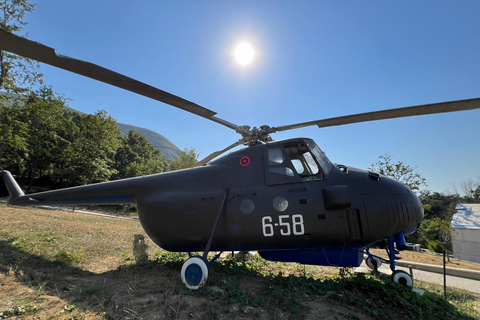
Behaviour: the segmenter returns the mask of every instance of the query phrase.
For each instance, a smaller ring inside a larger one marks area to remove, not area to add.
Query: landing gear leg
[[[217,254],[209,263],[207,257],[211,247],[212,240],[218,224],[221,214],[223,211],[229,190],[227,189],[224,196],[211,232],[209,239],[205,248],[203,256],[193,256],[188,259],[183,265],[181,271],[181,277],[183,282],[188,289],[195,290],[205,285],[208,279],[209,269],[212,263],[217,260],[221,253]]]
[[[411,275],[404,271],[400,270],[395,270],[395,260],[401,259],[395,255],[401,253],[395,248],[394,243],[396,242],[398,248],[400,243],[404,243],[404,238],[403,233],[400,233],[395,236],[397,237],[392,236],[388,237],[387,242],[386,250],[389,257],[390,268],[393,272],[391,277],[392,281],[401,284],[405,286],[413,286],[413,279]]]

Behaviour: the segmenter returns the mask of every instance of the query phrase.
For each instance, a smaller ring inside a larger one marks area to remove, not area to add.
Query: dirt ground
[[[139,266],[133,263],[137,240],[143,237],[145,253],[151,258],[161,254],[161,250],[148,239],[138,222],[110,219],[58,211],[11,207],[0,204],[0,298],[0,319],[225,319],[291,319],[295,318],[312,319],[353,319],[366,320],[371,318],[358,308],[353,308],[346,303],[334,304],[325,296],[299,296],[299,305],[278,305],[278,300],[268,298],[268,283],[263,276],[239,275],[210,274],[210,286],[224,290],[226,280],[240,284],[237,295],[232,297],[240,300],[226,302],[215,299],[215,291],[192,293],[185,289],[180,280],[179,269]],[[293,267],[284,264],[272,264],[272,272],[316,274],[333,274],[335,268]],[[245,302],[245,297],[265,297],[267,302],[259,306]]]

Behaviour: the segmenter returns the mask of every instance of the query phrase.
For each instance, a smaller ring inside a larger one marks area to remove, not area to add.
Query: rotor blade
[[[241,139],[240,140],[236,142],[231,145],[220,151],[217,151],[211,154],[194,165],[194,167],[197,167],[205,165],[206,163],[222,154],[227,151],[239,145],[244,143],[244,141],[245,140]]]
[[[475,99],[471,99],[454,101],[407,107],[371,112],[350,115],[319,120],[301,123],[282,126],[271,128],[276,132],[283,131],[316,125],[321,128],[363,122],[397,118],[422,115],[471,110],[480,108],[480,98]]]
[[[54,49],[33,41],[15,35],[0,29],[0,49],[29,58],[69,71],[133,92],[170,105],[208,119],[226,126],[237,131],[238,126],[213,116],[217,113],[187,100],[141,82],[97,65],[84,61],[57,54]]]

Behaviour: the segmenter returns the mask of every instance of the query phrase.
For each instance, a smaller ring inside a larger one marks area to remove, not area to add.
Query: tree
[[[0,142],[0,156],[1,166],[15,174],[22,176],[28,180],[28,190],[32,185],[33,179],[48,176],[57,169],[57,166],[62,165],[63,150],[73,141],[71,133],[75,130],[75,125],[65,106],[64,99],[54,94],[51,88],[44,88],[40,90],[21,97],[17,96],[12,96],[0,102],[0,131],[2,138]]]
[[[419,186],[426,186],[426,180],[421,177],[419,173],[415,172],[415,168],[405,164],[400,161],[396,163],[392,163],[392,158],[390,155],[387,154],[379,156],[379,161],[371,165],[370,170],[386,176],[392,177],[394,179],[403,183],[412,190],[419,190]]]
[[[198,162],[198,156],[200,156],[196,153],[194,148],[190,148],[192,149],[186,149],[183,151],[181,151],[180,156],[176,158],[167,165],[167,171],[173,171],[182,169],[191,168]]]
[[[162,156],[161,151],[155,148],[148,140],[145,136],[131,129],[127,136],[121,138],[121,145],[117,150],[115,157],[115,164],[114,166],[117,172],[113,177],[113,179],[119,179],[163,172],[166,165],[166,159]]]
[[[1,50],[0,51],[0,88],[8,92],[26,92],[30,91],[29,87],[39,84],[43,84],[42,75],[36,71],[39,67],[38,63],[32,59],[26,58]],[[29,3],[28,0],[1,0],[0,5],[0,28],[8,32],[15,33],[19,33],[27,24],[24,20],[26,13],[34,10],[35,5]]]
[[[480,176],[477,182],[476,182],[472,179],[468,179],[460,183],[460,186],[465,195],[465,198],[466,202],[479,202],[480,200]]]
[[[12,171],[14,174],[18,174],[24,168],[23,156],[27,149],[28,125],[20,119],[21,108],[15,104],[5,104],[5,100],[0,100],[0,169],[4,169]]]
[[[54,96],[53,92],[46,90],[44,95],[35,93],[31,93],[28,98],[25,105],[21,110],[23,123],[28,124],[27,148],[27,152],[24,156],[25,164],[25,169],[24,176],[28,177],[28,192],[32,186],[33,179],[40,177],[49,176],[53,169],[62,162],[60,161],[65,148],[71,144],[67,130],[73,126],[73,121],[69,118],[65,116],[66,111],[64,101],[60,98]]]
[[[99,110],[94,115],[84,114],[74,114],[74,120],[78,128],[78,133],[72,142],[64,151],[68,156],[66,167],[67,169],[66,174],[70,176],[70,184],[85,184],[97,182],[107,181],[116,171],[113,166],[115,152],[120,145],[120,130],[118,129],[117,122],[103,110]]]

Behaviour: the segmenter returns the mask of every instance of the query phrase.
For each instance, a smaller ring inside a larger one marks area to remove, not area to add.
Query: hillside
[[[168,160],[172,160],[180,155],[180,149],[174,144],[162,135],[154,131],[144,128],[122,123],[118,123],[118,126],[123,135],[127,135],[130,130],[133,130],[145,136],[153,146],[154,145],[156,148],[161,150],[163,156]],[[73,111],[82,114],[84,113],[70,107],[66,107]]]
[[[121,131],[123,135],[127,135],[130,130],[133,130],[143,135],[148,139],[150,143],[154,145],[156,148],[161,150],[163,156],[169,160],[173,160],[180,155],[180,149],[174,144],[162,135],[158,133],[148,129],[127,124],[119,123],[118,122],[118,126]]]
[[[161,150],[163,156],[168,160],[172,160],[179,156],[181,150],[174,144],[162,135],[154,131],[144,128],[122,123],[118,123],[118,126],[121,131],[123,135],[127,135],[130,130],[133,130],[145,136],[149,141],[153,145],[158,149]],[[20,106],[24,106],[21,100],[17,100],[15,94],[2,92],[0,94],[9,97],[3,102],[7,105],[10,105],[13,100],[15,103],[19,103]],[[83,112],[77,110],[70,107],[65,107],[68,109],[77,113],[84,114]]]

